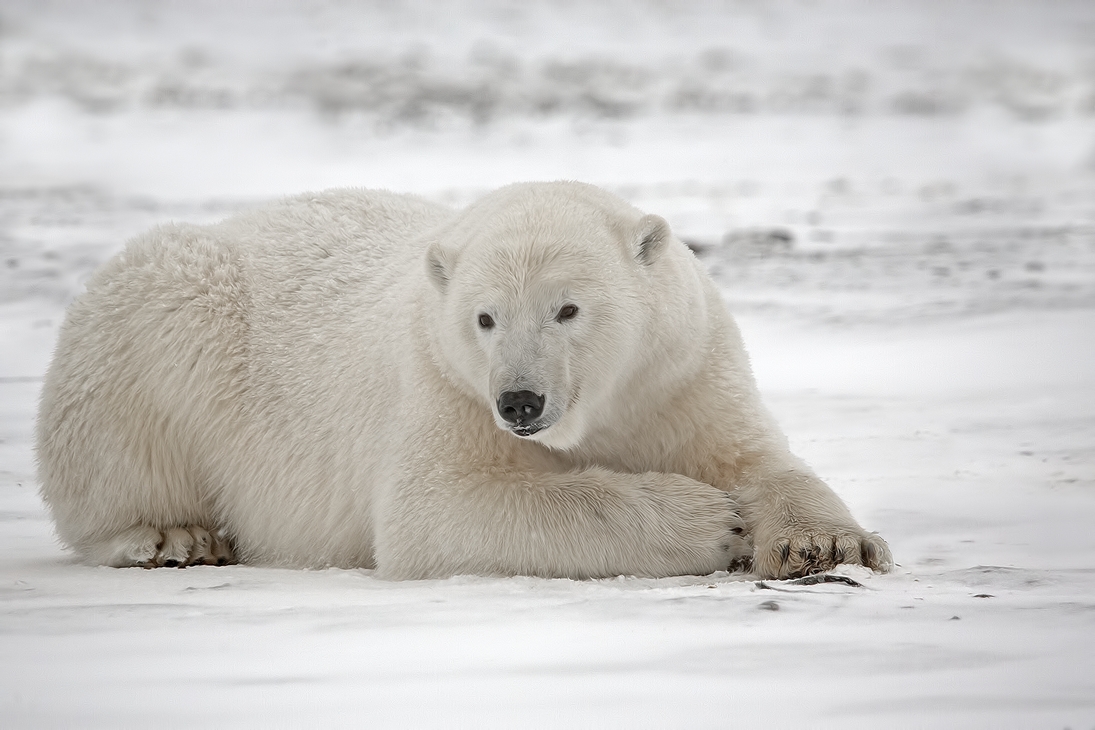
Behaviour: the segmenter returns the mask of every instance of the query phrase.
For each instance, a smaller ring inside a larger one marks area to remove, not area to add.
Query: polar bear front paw
[[[94,548],[91,553],[100,563],[114,567],[141,567],[145,568],[172,567],[182,568],[193,565],[229,565],[237,562],[229,539],[222,530],[209,531],[197,524],[184,527],[173,527],[161,531],[149,526],[138,526],[122,532]]]
[[[627,559],[642,561],[620,565],[619,572],[656,576],[692,574],[703,575],[718,571],[748,570],[754,551],[752,536],[734,495],[684,477],[655,475],[657,489],[639,492],[653,501],[652,508],[643,510],[644,516],[658,520],[647,524],[639,537],[638,550],[632,550]]]
[[[754,552],[754,547],[752,539],[745,522],[738,512],[737,502],[731,498],[732,508],[729,523],[729,530],[724,542],[725,562],[728,570],[732,572],[739,571],[747,571],[751,569]]]
[[[887,543],[877,534],[859,530],[814,528],[798,530],[785,530],[766,540],[756,548],[753,569],[760,577],[780,579],[794,578],[827,571],[841,564],[853,564],[862,565],[880,572],[887,572],[893,567],[893,559]]]

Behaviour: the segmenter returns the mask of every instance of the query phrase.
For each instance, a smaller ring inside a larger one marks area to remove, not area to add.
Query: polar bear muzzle
[[[543,426],[535,423],[543,412],[545,397],[527,390],[509,391],[502,393],[497,402],[498,413],[514,433],[520,436],[530,436],[541,430]]]

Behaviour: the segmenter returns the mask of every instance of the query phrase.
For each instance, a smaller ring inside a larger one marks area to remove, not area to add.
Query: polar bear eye
[[[556,318],[557,321],[562,322],[572,319],[576,316],[579,310],[577,306],[572,304],[566,304],[559,311]]]
[[[479,314],[477,319],[479,327],[483,329],[490,329],[494,327],[495,323],[493,319],[490,315],[485,313]]]

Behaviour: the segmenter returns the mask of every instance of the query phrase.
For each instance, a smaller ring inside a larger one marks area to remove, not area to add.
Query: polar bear
[[[738,331],[705,270],[660,217],[645,214],[609,193],[583,183],[520,183],[499,189],[459,213],[415,197],[370,190],[337,190],[298,197],[209,226],[165,225],[137,238],[97,272],[69,310],[43,389],[37,431],[40,484],[61,540],[89,562],[114,566],[179,566],[240,561],[282,566],[375,568],[377,575],[397,580],[466,574],[588,577],[696,575],[747,566],[760,577],[786,578],[855,562],[884,572],[892,563],[886,542],[860,527],[834,492],[794,455],[758,395]]]

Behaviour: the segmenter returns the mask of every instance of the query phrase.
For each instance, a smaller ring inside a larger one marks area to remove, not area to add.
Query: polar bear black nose
[[[539,395],[527,390],[506,392],[499,397],[497,404],[498,412],[506,422],[516,425],[527,424],[539,417],[542,413],[545,400],[544,396]]]

